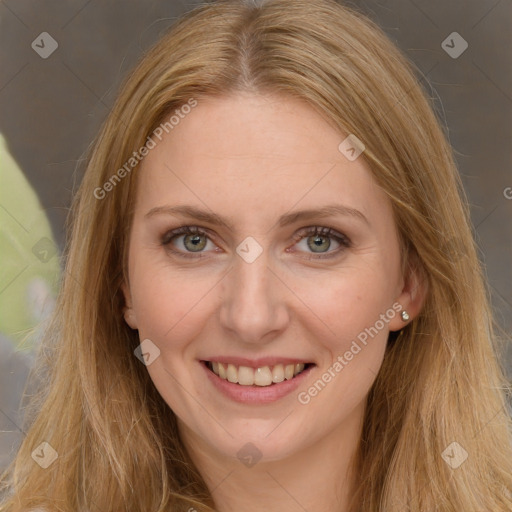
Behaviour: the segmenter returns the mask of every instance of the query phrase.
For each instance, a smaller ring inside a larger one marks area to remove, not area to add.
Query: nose
[[[268,251],[264,251],[252,264],[245,261],[237,255],[233,266],[223,281],[223,301],[220,308],[220,321],[224,329],[231,332],[230,337],[235,338],[239,343],[254,344],[266,343],[278,336],[285,330],[289,322],[289,314],[286,297],[291,293],[278,276],[276,271],[270,268],[269,264]]]

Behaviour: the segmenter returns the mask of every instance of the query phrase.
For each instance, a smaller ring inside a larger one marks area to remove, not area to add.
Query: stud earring
[[[401,317],[404,322],[409,320],[410,318],[409,313],[408,315],[407,311],[403,310],[401,313]]]

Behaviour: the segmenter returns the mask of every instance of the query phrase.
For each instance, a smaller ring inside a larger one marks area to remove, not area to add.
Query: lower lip
[[[221,378],[208,368],[204,362],[200,362],[207,376],[215,387],[227,397],[237,402],[255,404],[266,404],[276,401],[293,392],[306,379],[310,372],[314,367],[313,365],[304,370],[294,378],[267,386],[244,386],[239,384],[233,383]]]

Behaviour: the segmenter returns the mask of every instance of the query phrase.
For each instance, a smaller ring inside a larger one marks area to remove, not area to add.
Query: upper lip
[[[302,363],[306,364],[308,363],[312,363],[312,361],[300,358],[284,357],[264,357],[255,359],[251,359],[242,357],[228,356],[213,356],[210,358],[201,359],[205,361],[232,364],[236,366],[245,366],[254,368],[258,368],[266,366],[274,366],[280,364],[284,365]]]

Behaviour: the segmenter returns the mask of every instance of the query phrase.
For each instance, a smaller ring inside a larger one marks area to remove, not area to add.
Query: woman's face
[[[194,440],[220,456],[240,457],[249,442],[256,446],[260,456],[272,461],[306,449],[336,431],[341,435],[348,425],[359,425],[366,397],[381,365],[389,332],[405,326],[397,310],[408,309],[410,297],[400,271],[399,245],[390,202],[374,180],[366,163],[349,145],[337,131],[304,102],[288,97],[241,94],[227,97],[203,99],[162,138],[144,159],[140,173],[129,250],[129,284],[124,287],[129,313],[126,321],[139,331],[143,351],[147,355],[147,370],[160,394],[177,416],[182,437]],[[213,373],[203,361],[224,363],[228,380]],[[300,363],[309,363],[304,372],[292,378],[289,372],[301,369]],[[189,227],[193,232],[172,232]]]

